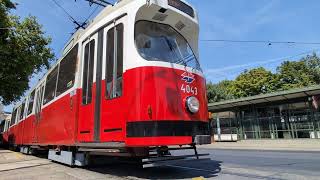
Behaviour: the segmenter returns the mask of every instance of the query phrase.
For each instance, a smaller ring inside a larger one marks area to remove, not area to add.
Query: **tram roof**
[[[282,101],[287,101],[293,99],[308,97],[320,94],[320,85],[316,85],[318,86],[314,86],[303,88],[297,88],[285,91],[283,91],[272,93],[253,96],[242,98],[230,100],[219,102],[213,103],[209,103],[208,106],[209,111],[214,112],[220,112],[228,110],[231,110],[238,107],[252,105],[267,103]]]

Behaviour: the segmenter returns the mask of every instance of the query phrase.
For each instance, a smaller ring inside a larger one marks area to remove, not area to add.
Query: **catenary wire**
[[[270,59],[262,61],[258,61],[250,63],[244,64],[235,65],[231,66],[223,67],[224,68],[211,69],[207,70],[206,73],[215,74],[215,73],[219,73],[219,74],[224,72],[227,71],[229,72],[231,70],[242,68],[250,67],[259,65],[264,64],[280,61],[282,61],[305,55],[310,54],[314,52],[319,52],[320,50],[320,49],[314,49],[312,50],[306,51],[301,53],[289,56],[278,58]]]
[[[96,5],[95,9],[93,10],[85,20],[84,22],[86,23],[98,9],[99,7],[99,5]]]
[[[234,43],[265,43],[270,45],[275,44],[295,44],[312,45],[320,45],[320,42],[313,42],[291,41],[275,41],[259,40],[236,40],[220,39],[202,39],[201,42],[217,42]]]
[[[73,22],[77,22],[76,21],[72,16],[69,12],[68,14],[68,11],[55,0],[50,0],[53,2],[62,10],[63,10],[63,11]]]

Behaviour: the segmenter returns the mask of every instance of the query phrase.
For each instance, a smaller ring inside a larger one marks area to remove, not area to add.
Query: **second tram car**
[[[121,0],[113,6],[106,7],[91,23],[86,29],[78,30],[72,37],[65,47],[62,58],[57,62],[30,92],[28,96],[13,108],[11,123],[6,126],[3,139],[12,146],[20,148],[21,152],[29,153],[36,149],[49,149],[49,159],[72,165],[85,165],[87,157],[91,154],[98,153],[113,156],[139,157],[149,166],[153,166],[158,162],[165,160],[183,159],[190,156],[173,156],[169,154],[171,150],[194,149],[195,153],[194,157],[199,157],[195,145],[212,143],[209,133],[208,115],[205,80],[199,62],[198,39],[199,29],[198,16],[194,8],[186,2],[179,0]]]

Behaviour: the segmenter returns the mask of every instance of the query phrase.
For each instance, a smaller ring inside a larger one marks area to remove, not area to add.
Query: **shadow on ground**
[[[150,168],[143,169],[140,164],[136,163],[132,163],[124,162],[120,160],[113,160],[106,157],[101,156],[92,157],[92,163],[87,167],[83,169],[85,169],[99,173],[112,175],[120,177],[131,177],[149,179],[181,179],[188,178],[188,179],[201,176],[207,178],[214,177],[218,176],[218,174],[221,170],[221,161],[208,160],[202,161],[194,161],[177,163],[171,166],[167,166]]]
[[[130,177],[135,178],[150,179],[189,179],[201,176],[205,178],[216,177],[220,173],[222,161],[207,160],[197,161],[186,161],[173,164],[169,166],[157,167],[143,169],[142,164],[132,161],[121,159],[117,159],[104,156],[91,156],[90,161],[90,165],[82,168],[82,169],[102,174],[120,177],[121,178],[126,178]],[[47,159],[47,151],[41,151],[33,156],[44,159]],[[14,153],[14,151],[8,151],[2,153]],[[57,164],[61,163],[53,162]],[[66,165],[60,164],[66,166]]]

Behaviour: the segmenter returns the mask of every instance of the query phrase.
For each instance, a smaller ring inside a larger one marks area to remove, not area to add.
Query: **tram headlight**
[[[196,113],[200,110],[199,109],[200,104],[198,99],[194,96],[191,96],[187,98],[186,103],[186,108],[192,113]]]

